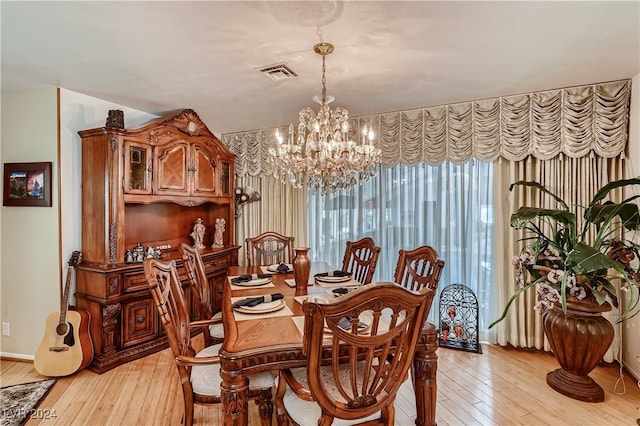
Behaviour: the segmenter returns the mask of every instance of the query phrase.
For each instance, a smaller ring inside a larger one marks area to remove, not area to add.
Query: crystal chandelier
[[[341,190],[351,188],[370,179],[376,175],[380,161],[380,150],[373,145],[374,133],[372,128],[363,127],[361,142],[349,141],[349,119],[347,110],[341,107],[331,110],[329,105],[335,98],[326,94],[325,60],[327,55],[333,52],[334,46],[325,42],[314,45],[314,51],[322,57],[322,97],[314,96],[313,100],[321,105],[317,115],[311,107],[306,107],[300,111],[298,128],[296,135],[293,124],[289,125],[288,139],[285,143],[277,130],[276,137],[278,142],[275,147],[269,149],[270,160],[274,166],[274,176],[284,183],[288,182],[297,188],[306,186],[316,193],[320,192],[323,196]]]

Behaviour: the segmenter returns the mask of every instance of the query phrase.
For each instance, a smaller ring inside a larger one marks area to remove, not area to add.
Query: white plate
[[[286,306],[286,302],[282,299],[280,300],[263,303],[252,307],[246,306],[234,308],[237,312],[248,314],[260,314],[274,312],[284,308]]]
[[[268,270],[272,272],[278,272],[278,266],[281,264],[275,264],[267,267],[267,271]],[[292,272],[293,270],[293,265],[291,264],[285,264],[288,268],[288,272]]]
[[[315,276],[314,279],[318,281],[330,283],[338,283],[350,281],[353,278],[350,276],[339,277],[331,276]]]
[[[247,287],[259,286],[270,283],[271,282],[271,278],[259,278],[250,281],[236,282],[231,282],[233,285]]]

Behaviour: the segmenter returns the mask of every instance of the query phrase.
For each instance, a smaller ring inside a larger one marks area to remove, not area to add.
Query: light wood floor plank
[[[439,426],[480,425],[577,425],[581,426],[618,425],[634,426],[640,417],[640,389],[631,377],[625,376],[626,393],[622,396],[613,391],[619,375],[616,366],[599,366],[590,375],[605,389],[605,402],[594,404],[573,400],[550,389],[546,383],[546,373],[559,367],[552,355],[543,352],[483,345],[483,354],[477,354],[443,348],[439,350],[437,422]],[[171,351],[166,350],[119,367],[101,375],[85,370],[68,377],[60,378],[39,407],[56,411],[57,418],[48,420],[30,419],[26,425],[93,425],[97,426],[126,425],[179,425],[183,415],[182,395]],[[34,371],[32,363],[2,360],[0,365],[2,386],[47,379]],[[396,426],[412,426],[415,415],[414,396],[410,382],[406,382],[401,388],[396,400]],[[221,423],[221,406],[196,406],[194,420],[196,425],[215,425]],[[250,401],[250,426],[260,425],[257,407]]]

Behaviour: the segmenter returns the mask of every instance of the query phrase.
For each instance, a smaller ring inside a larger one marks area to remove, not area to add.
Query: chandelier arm
[[[328,105],[334,98],[326,95],[326,55],[333,53],[334,45],[323,42],[314,45],[314,51],[322,56],[322,96],[319,100],[317,96],[313,99],[321,104],[317,114],[311,107],[305,107],[300,112],[297,138],[294,134],[295,129],[292,123],[289,127],[289,136],[286,143],[276,134],[278,142],[275,147],[269,149],[269,160],[274,166],[274,176],[284,183],[290,183],[294,188],[306,187],[323,196],[364,183],[377,174],[381,151],[373,145],[374,136],[372,130],[368,137],[369,141],[365,145],[366,126],[363,133],[362,146],[348,139],[349,119],[347,110],[338,106],[333,112]]]

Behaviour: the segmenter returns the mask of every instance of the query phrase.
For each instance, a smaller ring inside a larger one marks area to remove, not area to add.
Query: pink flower
[[[547,279],[552,283],[556,284],[562,281],[562,278],[564,274],[564,271],[559,269],[554,269],[550,271],[549,271],[547,275]]]

